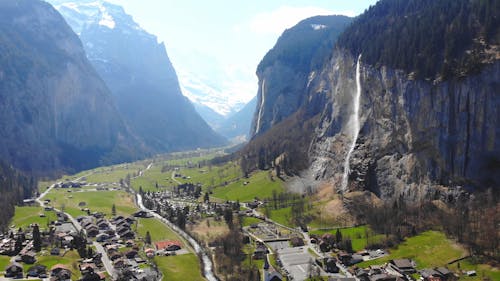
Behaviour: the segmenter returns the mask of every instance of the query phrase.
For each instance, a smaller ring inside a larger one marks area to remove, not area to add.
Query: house
[[[90,237],[95,237],[99,234],[99,230],[97,226],[95,225],[91,225],[86,228],[85,228],[87,236]]]
[[[155,245],[156,249],[158,250],[175,251],[181,249],[181,248],[182,245],[180,241],[174,240],[168,240],[164,241],[156,242]]]
[[[125,254],[125,256],[129,259],[133,259],[137,256],[138,252],[134,250],[129,250],[131,251],[127,251]]]
[[[81,275],[86,275],[88,273],[93,273],[97,267],[96,266],[94,263],[83,263],[79,265],[80,271],[83,274]]]
[[[53,266],[52,266],[50,271],[52,276],[51,280],[62,281],[71,280],[71,277],[72,273],[68,267],[62,264],[57,264]]]
[[[103,221],[104,222],[98,222],[97,225],[100,230],[105,230],[109,229],[109,226],[107,222]]]
[[[268,251],[267,247],[263,244],[262,243],[258,243],[256,248],[252,256],[253,259],[264,259]]]
[[[131,231],[129,230],[119,236],[122,238],[125,239],[133,239],[135,238],[135,234]]]
[[[27,264],[34,264],[36,261],[36,254],[33,252],[29,251],[21,255],[21,261]]]
[[[99,242],[103,242],[109,239],[109,235],[105,233],[101,233],[97,235],[96,236],[96,241]]]
[[[143,251],[145,252],[147,257],[150,258],[154,257],[155,255],[155,250],[151,248],[148,248]]]
[[[60,255],[60,249],[56,247],[54,248],[52,248],[50,252],[51,255],[58,256]]]
[[[441,279],[446,280],[451,280],[455,278],[454,274],[448,269],[444,267],[439,267],[434,269],[441,274]]]
[[[405,274],[411,274],[416,273],[415,264],[412,260],[408,259],[394,259],[396,260],[391,260],[390,263],[395,270],[404,275]]]
[[[336,264],[336,259],[334,258],[325,258],[324,261],[324,270],[329,273],[338,273],[339,271],[339,269]]]
[[[387,274],[383,273],[385,274],[376,274],[369,277],[369,280],[372,281],[396,281],[398,277]]]
[[[42,265],[34,265],[28,269],[27,276],[28,277],[38,277],[43,278],[43,276],[46,276],[46,266]]]
[[[143,210],[141,210],[133,214],[134,217],[145,218],[149,218],[153,216],[148,212]]]
[[[5,269],[5,277],[12,278],[22,278],[23,276],[23,266],[20,264],[16,262],[12,262],[12,263],[8,265]]]
[[[296,237],[292,237],[290,240],[291,245],[294,247],[299,247],[304,246],[304,242],[302,238]]]
[[[111,253],[109,256],[110,260],[112,260],[113,261],[118,259],[122,257],[122,254],[121,253],[116,251],[116,252]]]

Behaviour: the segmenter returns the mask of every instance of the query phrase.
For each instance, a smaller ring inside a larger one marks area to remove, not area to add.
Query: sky
[[[322,15],[341,14],[351,16],[358,15],[371,5],[375,4],[376,0],[222,0],[107,0],[125,7],[126,12],[147,31],[157,36],[159,41],[165,43],[170,58],[177,71],[205,78],[219,85],[233,81],[232,87],[241,91],[232,93],[247,101],[257,94],[257,80],[255,73],[258,64],[268,50],[272,48],[279,36],[286,28],[290,28],[301,20],[316,15]]]

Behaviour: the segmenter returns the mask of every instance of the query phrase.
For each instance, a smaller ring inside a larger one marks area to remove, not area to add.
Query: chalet
[[[389,264],[397,271],[402,274],[411,274],[416,273],[415,264],[412,260],[408,259],[394,259],[396,260],[391,260]]]
[[[352,255],[348,253],[344,252],[339,252],[337,256],[340,262],[345,265],[349,265],[350,261],[352,257]]]
[[[55,256],[59,256],[60,254],[60,248],[54,247],[56,248],[52,248],[50,252],[51,255]]]
[[[133,239],[135,238],[135,234],[131,231],[129,230],[125,232],[120,235],[121,238],[124,239]]]
[[[118,251],[111,253],[109,256],[109,258],[113,261],[118,259],[122,257],[122,254],[119,252]]]
[[[95,237],[99,234],[99,230],[97,226],[95,225],[91,225],[85,228],[87,236],[90,237]]]
[[[127,247],[131,247],[135,246],[135,242],[132,240],[128,240],[125,242],[125,246]]]
[[[125,254],[125,256],[129,259],[133,259],[137,256],[138,252],[134,250],[129,250],[131,251],[127,251]]]
[[[52,276],[51,280],[57,280],[62,281],[71,280],[71,277],[72,273],[68,267],[62,264],[57,264],[53,266],[52,266],[50,271]]]
[[[94,272],[97,267],[96,266],[94,263],[83,263],[79,265],[80,271],[82,274],[83,275],[84,275],[90,272]]]
[[[141,210],[133,214],[134,217],[143,218],[149,218],[153,216],[148,212],[143,210]]]
[[[290,240],[291,245],[294,247],[299,247],[304,246],[304,242],[302,238],[296,237],[292,237]]]
[[[148,248],[143,251],[145,252],[147,257],[150,258],[154,257],[155,255],[155,250],[151,248]]]
[[[33,252],[29,251],[21,255],[21,261],[27,264],[34,264],[36,261],[36,254]]]
[[[43,278],[43,276],[46,276],[46,266],[42,265],[34,265],[28,269],[27,276],[28,277],[36,277]]]
[[[376,274],[369,277],[369,280],[372,281],[397,281],[398,279],[398,277],[387,274],[383,273],[385,274]]]
[[[103,221],[102,222],[98,222],[97,225],[100,230],[105,230],[109,229],[109,226],[107,222]]]
[[[155,245],[156,249],[159,250],[173,251],[180,250],[182,245],[180,241],[172,240],[168,240],[164,241],[156,242]]]
[[[121,259],[118,259],[113,262],[113,266],[116,268],[124,268],[128,266],[128,262],[127,264],[126,260],[119,258]]]
[[[329,273],[338,273],[339,271],[339,269],[336,264],[336,259],[334,258],[325,258],[324,261],[324,270]]]
[[[14,262],[10,264],[5,268],[5,277],[12,278],[22,278],[23,276],[23,266],[20,264],[16,262]]]
[[[267,247],[263,244],[259,243],[254,251],[253,255],[252,256],[253,259],[264,259],[268,251]]]
[[[96,236],[96,241],[99,242],[103,242],[109,239],[109,235],[105,233],[101,233],[97,235]]]
[[[446,280],[450,280],[454,279],[455,276],[454,276],[453,272],[452,272],[448,269],[444,267],[439,267],[434,269],[441,274],[441,279]]]

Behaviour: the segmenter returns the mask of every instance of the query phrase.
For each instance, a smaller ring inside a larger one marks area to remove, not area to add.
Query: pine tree
[[[145,237],[145,243],[147,244],[151,244],[152,240],[151,242],[151,236],[149,231],[147,231]]]
[[[335,236],[337,244],[338,242],[339,244],[342,240],[342,235],[339,229],[337,229]]]
[[[112,215],[112,216],[116,216],[116,207],[114,203],[112,206],[112,211],[111,209]]]
[[[33,234],[32,232],[33,240],[33,246],[35,251],[38,252],[41,250],[41,243],[42,245],[41,237],[39,229],[39,227],[36,223],[33,228]]]

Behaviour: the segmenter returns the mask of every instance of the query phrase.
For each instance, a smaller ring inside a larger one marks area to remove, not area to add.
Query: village
[[[456,280],[464,276],[476,277],[476,270],[465,270],[460,277],[455,271],[442,265],[422,268],[411,256],[391,258],[390,249],[366,247],[366,242],[361,246],[353,244],[358,236],[367,231],[366,225],[312,231],[306,227],[287,224],[274,215],[266,216],[268,206],[273,204],[271,191],[267,197],[248,196],[242,202],[228,198],[222,200],[210,194],[205,182],[197,182],[196,174],[204,175],[208,172],[192,164],[186,174],[177,167],[163,171],[164,167],[155,167],[151,164],[140,164],[144,167],[122,181],[123,170],[110,169],[121,176],[112,181],[102,182],[96,180],[89,182],[82,176],[54,183],[37,198],[24,200],[25,206],[38,206],[43,210],[36,214],[42,222],[21,228],[13,225],[8,232],[0,235],[0,257],[4,256],[9,258],[3,273],[4,278],[46,280],[165,280],[165,269],[158,265],[158,257],[175,257],[190,256],[200,267],[200,262],[191,243],[185,238],[194,239],[208,254],[209,258],[217,262],[217,253],[225,246],[221,234],[236,229],[242,236],[241,243],[245,253],[245,262],[258,266],[260,280],[327,280],[358,281],[389,281],[404,280],[441,281]],[[236,179],[231,185],[221,178],[221,188],[234,186],[240,190],[254,189],[258,181],[255,177]],[[147,176],[150,168],[154,169],[155,177],[148,187],[143,180],[139,186],[133,182]],[[102,200],[108,205],[100,207],[90,200]],[[199,232],[200,225],[206,225],[206,232]],[[126,205],[119,205],[119,199],[127,201]],[[210,233],[223,229],[219,236]],[[164,183],[158,184],[158,177],[164,178]],[[124,165],[119,169],[136,169]],[[196,274],[200,275],[203,270],[198,267]],[[357,229],[360,233],[354,234],[348,232]],[[176,227],[184,235],[176,234]],[[67,256],[72,256],[71,262],[67,262]],[[163,236],[164,230],[172,233]],[[183,280],[181,276],[173,280]]]

